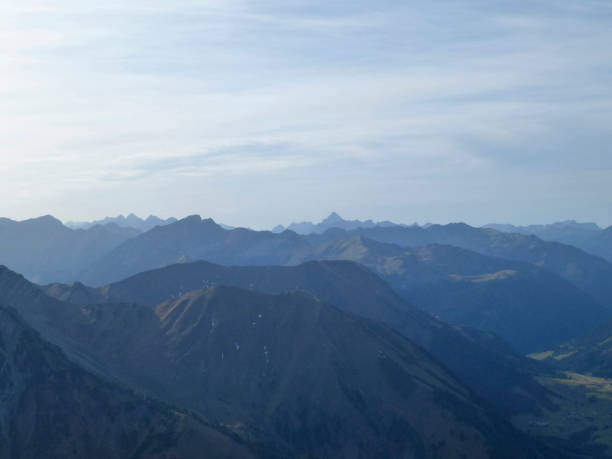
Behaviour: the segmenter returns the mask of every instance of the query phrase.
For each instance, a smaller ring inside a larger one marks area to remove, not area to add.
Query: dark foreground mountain
[[[58,220],[50,216],[21,221],[15,221],[7,219],[0,219],[0,263],[22,273],[30,279],[36,282],[71,281],[77,279],[77,274],[94,260],[102,256],[131,237],[137,235],[139,231],[128,228],[122,228],[114,224],[93,227],[86,230],[74,230],[65,226]]]
[[[471,456],[508,454],[513,446],[507,443],[511,428],[500,420],[492,418],[466,390],[417,347],[384,327],[342,313],[304,294],[265,295],[224,287],[215,287],[208,290],[190,293],[174,301],[163,303],[156,308],[169,342],[166,354],[172,356],[174,374],[181,382],[181,392],[174,395],[185,405],[194,404],[198,412],[215,413],[221,423],[236,422],[236,412],[243,412],[248,424],[268,432],[291,448],[321,456],[334,455],[341,451],[344,457],[365,456]]]
[[[196,420],[191,416],[154,401],[145,399],[104,381],[84,371],[67,359],[57,347],[41,339],[38,333],[24,323],[14,310],[0,306],[0,458],[84,458],[192,458],[205,451],[207,457],[229,458],[253,456],[248,450],[226,435]]]
[[[96,289],[79,283],[71,285],[56,284],[45,287],[46,292],[55,297],[78,304],[123,302],[138,303],[153,307],[164,301],[177,298],[190,291],[205,287],[225,285],[270,293],[305,291],[345,311],[385,323],[425,349],[450,369],[466,384],[482,397],[503,411],[509,413],[536,411],[542,407],[551,407],[546,390],[533,378],[542,370],[527,359],[516,354],[503,342],[490,334],[465,328],[453,327],[439,321],[403,300],[383,281],[363,266],[347,261],[329,261],[311,262],[293,267],[225,267],[202,261],[175,265],[138,274],[122,281]]]
[[[342,259],[356,261],[372,269],[385,280],[400,294],[409,301],[449,322],[491,331],[500,336],[523,354],[551,348],[582,334],[610,318],[612,311],[595,302],[591,297],[561,277],[534,265],[489,256],[447,245],[434,244],[419,248],[409,248],[377,242],[358,236],[325,244],[316,249],[313,259]]]
[[[556,457],[551,451],[516,431],[421,349],[383,325],[342,312],[304,293],[269,295],[228,287],[217,287],[193,292],[155,307],[120,304],[77,306],[55,300],[10,271],[3,273],[0,291],[15,303],[20,296],[28,301],[19,301],[24,315],[50,338],[63,345],[71,357],[102,374],[194,411],[214,423],[221,423],[244,439],[274,448],[281,456],[359,457]]]

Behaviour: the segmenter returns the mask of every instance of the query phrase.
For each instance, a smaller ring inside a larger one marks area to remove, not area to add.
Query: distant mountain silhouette
[[[178,220],[172,217],[167,219],[162,219],[156,216],[151,215],[145,219],[138,217],[134,213],[130,213],[128,216],[120,215],[116,217],[106,217],[103,219],[90,222],[67,222],[66,226],[75,229],[87,229],[99,225],[105,225],[111,223],[117,224],[118,226],[126,228],[132,228],[142,232],[148,231],[156,226],[161,226],[173,223]]]
[[[311,262],[293,267],[226,267],[201,261],[178,264],[138,274],[122,281],[99,288],[89,288],[78,282],[72,285],[53,284],[44,288],[47,293],[57,298],[77,304],[122,302],[137,303],[153,307],[164,301],[178,298],[190,291],[201,288],[222,285],[233,286],[268,293],[304,291],[345,311],[385,323],[426,350],[454,372],[465,383],[481,396],[505,412],[533,411],[550,404],[545,390],[530,374],[542,371],[526,359],[517,355],[495,336],[474,330],[450,326],[437,320],[401,299],[388,285],[363,266],[349,261],[327,261]]]
[[[45,341],[11,309],[0,306],[0,457],[21,458],[99,458],[170,457],[183,458],[192,457],[196,451],[207,451],[207,457],[253,457],[252,453],[227,435],[198,421],[191,416],[154,401],[145,399],[88,373],[69,361],[57,347]]]
[[[499,224],[490,224],[485,226],[503,232],[535,235],[544,240],[551,241],[556,241],[577,247],[587,252],[604,258],[612,263],[612,226],[604,230],[594,223],[579,223],[570,219],[569,221],[559,222],[547,225],[537,225],[519,226]]]
[[[58,220],[50,215],[18,222],[6,218],[0,219],[0,262],[22,273],[32,280],[38,282],[67,281],[75,280],[82,269],[126,240],[138,234],[137,230],[119,227],[115,224],[100,225],[84,230],[74,230],[65,226]]]
[[[336,228],[348,230],[354,229],[362,227],[367,228],[382,226],[396,226],[397,224],[387,221],[379,222],[375,222],[371,220],[362,221],[358,220],[345,220],[341,217],[336,212],[332,212],[329,216],[319,223],[306,222],[292,223],[286,228],[281,225],[277,225],[272,231],[276,233],[279,233],[287,229],[302,235],[307,235],[313,233],[322,233],[332,228]]]
[[[485,225],[484,227],[494,229],[503,232],[512,232],[524,234],[530,234],[535,235],[545,240],[554,240],[558,241],[564,238],[571,238],[580,234],[589,234],[596,233],[602,230],[596,223],[590,222],[578,222],[574,220],[567,220],[549,224],[531,225],[520,226],[509,224],[497,224],[493,223]]]
[[[565,279],[534,265],[492,257],[447,245],[434,244],[419,248],[409,248],[372,241],[359,235],[348,239],[342,239],[320,246],[312,256],[316,259],[344,259],[358,262],[374,270],[407,300],[451,323],[467,325],[483,330],[490,330],[506,340],[516,349],[524,353],[547,349],[560,344],[595,327],[612,316],[612,310],[606,308]]]

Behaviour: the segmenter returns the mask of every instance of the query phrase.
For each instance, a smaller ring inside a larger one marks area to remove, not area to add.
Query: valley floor
[[[575,452],[590,457],[612,457],[612,379],[601,378],[570,372],[565,372],[553,377],[543,377],[538,379],[552,394],[552,399],[558,407],[556,410],[543,410],[539,413],[517,415],[512,420],[515,426],[525,432],[538,437],[544,437],[551,442]]]

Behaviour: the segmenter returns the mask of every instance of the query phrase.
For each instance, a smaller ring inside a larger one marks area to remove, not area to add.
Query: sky
[[[413,223],[463,221],[476,225],[497,222],[522,224],[574,219],[612,225],[612,2],[607,0],[451,1],[188,0],[54,0],[1,0],[0,17],[0,215],[18,220],[50,213],[63,220],[88,220],[123,213],[180,217],[197,213],[227,224],[264,228],[293,221],[319,220],[335,210],[345,217]]]

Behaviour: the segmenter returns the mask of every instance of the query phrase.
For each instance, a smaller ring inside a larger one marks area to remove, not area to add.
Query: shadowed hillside
[[[481,255],[475,252],[451,246],[435,244],[419,248],[408,248],[377,242],[358,236],[342,239],[320,246],[312,257],[318,259],[345,259],[359,262],[375,271],[407,300],[451,323],[467,325],[483,330],[490,330],[505,339],[516,349],[524,353],[542,350],[560,344],[593,328],[610,317],[612,312],[599,304],[571,283],[548,271],[530,264]]]
[[[535,380],[531,374],[543,371],[528,360],[516,354],[501,340],[487,333],[447,325],[402,300],[389,286],[365,267],[349,261],[320,261],[307,263],[293,267],[225,267],[206,262],[182,263],[142,273],[116,283],[95,290],[78,283],[71,286],[56,284],[46,287],[48,294],[74,303],[131,302],[143,304],[153,307],[164,301],[177,298],[190,290],[219,285],[228,285],[269,293],[305,291],[343,310],[385,323],[425,349],[447,366],[477,393],[502,410],[512,412],[535,411],[542,406],[549,406],[545,390]]]
[[[58,348],[42,340],[38,333],[25,324],[13,310],[0,306],[0,457],[23,458],[109,458],[190,458],[202,451],[207,451],[207,457],[224,458],[253,456],[248,450],[224,434],[195,420],[190,416],[153,401],[144,399],[92,376],[67,360]]]

